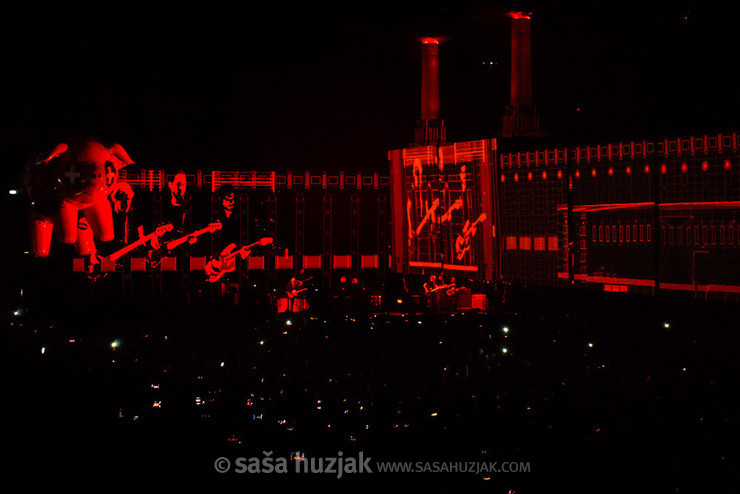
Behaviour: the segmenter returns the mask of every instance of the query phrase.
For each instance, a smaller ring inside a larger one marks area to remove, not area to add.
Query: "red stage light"
[[[520,11],[513,12],[515,11],[513,11],[508,13],[509,17],[516,20],[518,19],[522,19],[531,20],[531,13],[523,13]]]

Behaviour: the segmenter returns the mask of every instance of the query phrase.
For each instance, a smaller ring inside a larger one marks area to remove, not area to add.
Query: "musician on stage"
[[[286,295],[288,299],[288,312],[294,312],[294,303],[296,298],[300,298],[300,292],[303,288],[304,282],[299,280],[295,277],[291,277],[291,278],[286,286]]]
[[[427,298],[427,305],[430,309],[435,310],[438,308],[438,291],[434,291],[437,286],[437,280],[435,275],[431,275],[428,281],[424,283],[423,287],[425,294]]]

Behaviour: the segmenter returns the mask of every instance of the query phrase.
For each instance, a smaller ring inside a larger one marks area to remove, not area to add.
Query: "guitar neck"
[[[112,261],[116,261],[121,257],[132,251],[138,247],[144,244],[151,239],[154,234],[151,234],[143,237],[129,245],[123,248],[107,257]]]
[[[207,227],[200,230],[198,230],[192,233],[166,243],[167,250],[171,250],[179,246],[193,238],[197,238],[207,232],[208,228]]]

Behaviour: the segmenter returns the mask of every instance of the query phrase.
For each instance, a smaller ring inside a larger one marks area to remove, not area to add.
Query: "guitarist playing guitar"
[[[91,253],[89,264],[86,268],[88,276],[91,280],[96,281],[101,278],[100,272],[101,262],[103,259],[114,262],[139,247],[149,243],[152,249],[160,249],[160,238],[173,229],[173,225],[168,223],[157,227],[154,232],[144,236],[143,229],[143,225],[138,228],[139,239],[125,246],[119,250],[107,256],[101,257],[95,252]]]
[[[292,276],[286,287],[286,294],[289,304],[288,309],[289,313],[294,311],[294,303],[296,298],[299,294],[308,289],[305,287],[303,287],[304,281],[299,280]]]

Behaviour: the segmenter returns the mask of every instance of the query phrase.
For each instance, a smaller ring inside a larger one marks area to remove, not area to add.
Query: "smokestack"
[[[444,121],[440,117],[439,92],[439,46],[442,38],[436,37],[423,37],[421,41],[422,52],[421,81],[421,116],[417,123],[415,134],[415,145],[422,145],[435,144],[446,140],[446,130],[444,126]]]
[[[531,19],[529,15],[524,15],[520,12],[512,13],[511,42],[511,105],[518,105],[531,106],[532,102],[531,85]]]
[[[511,73],[510,104],[506,109],[503,119],[502,138],[542,138],[546,135],[540,129],[540,123],[536,108],[533,104],[532,91],[531,56],[531,15],[520,12],[510,12],[508,16],[512,18],[511,33]]]
[[[439,108],[439,38],[426,37],[421,40],[422,45],[421,98],[421,120],[438,120],[440,115]]]

